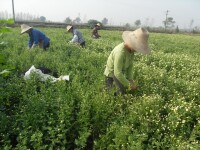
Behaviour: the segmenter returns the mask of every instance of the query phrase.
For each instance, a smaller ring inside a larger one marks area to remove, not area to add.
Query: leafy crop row
[[[27,50],[27,35],[20,36],[20,28],[14,28],[11,32],[4,35],[4,39],[8,44],[0,50],[7,59],[6,63],[15,68],[11,77],[0,77],[1,83],[0,96],[0,148],[3,149],[99,149],[200,149],[200,105],[199,101],[200,81],[200,65],[199,46],[200,40],[199,36],[158,34],[150,34],[150,39],[149,43],[152,50],[152,54],[147,56],[136,54],[134,60],[134,78],[138,83],[140,87],[133,95],[129,95],[114,97],[112,93],[109,94],[104,91],[104,78],[103,74],[107,58],[111,50],[122,41],[120,31],[101,31],[102,39],[96,40],[90,39],[90,30],[81,30],[86,40],[86,48],[84,49],[68,44],[68,40],[71,36],[63,29],[51,29],[39,28],[43,31],[51,38],[51,46],[47,52],[40,49]],[[53,84],[49,82],[42,83],[35,77],[27,81],[23,80],[21,73],[29,69],[31,65],[40,66],[45,66],[55,71],[60,75],[70,74],[70,82],[59,82]]]

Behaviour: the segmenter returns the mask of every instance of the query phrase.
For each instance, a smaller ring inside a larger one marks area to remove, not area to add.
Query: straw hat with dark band
[[[142,28],[140,28],[134,31],[124,31],[122,35],[122,37],[125,43],[129,45],[130,47],[131,48],[138,52],[145,54],[150,54],[150,50],[151,51],[149,47],[148,46],[148,41],[149,33],[146,29]]]
[[[21,27],[21,34],[22,34],[31,29],[32,27],[29,26],[25,24],[22,24]]]
[[[68,25],[66,29],[67,29],[68,32],[72,27],[71,25],[70,25]]]

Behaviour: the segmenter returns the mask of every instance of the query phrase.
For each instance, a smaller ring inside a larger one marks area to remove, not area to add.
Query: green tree
[[[72,23],[72,21],[70,17],[67,17],[64,21],[65,23],[70,24]]]
[[[45,22],[46,21],[46,17],[42,16],[39,17],[41,18],[39,18],[41,22]]]
[[[73,23],[77,24],[81,23],[81,21],[80,17],[77,17],[74,21],[73,19]]]
[[[103,25],[107,25],[108,23],[108,19],[107,18],[103,18],[102,23]]]
[[[130,24],[128,23],[127,23],[123,26],[126,28],[130,28]]]
[[[139,26],[141,25],[141,21],[140,20],[136,20],[134,24],[138,27]]]
[[[101,21],[93,20],[95,19],[90,19],[87,24],[88,24],[89,27],[92,28],[98,23],[102,24],[99,22]]]
[[[176,29],[176,33],[179,33],[179,27],[177,25]]]
[[[192,27],[194,23],[194,22],[193,18],[190,22],[189,26],[190,30],[191,31],[192,31]]]
[[[173,19],[173,17],[169,17],[164,21],[163,22],[164,24],[166,29],[169,28],[173,28],[175,23],[176,23]]]

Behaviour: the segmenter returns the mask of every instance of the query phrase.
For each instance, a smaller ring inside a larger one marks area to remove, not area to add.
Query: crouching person
[[[73,26],[69,25],[67,27],[67,32],[71,33],[73,35],[73,39],[72,37],[71,41],[68,42],[73,43],[79,45],[83,48],[85,47],[85,41],[83,37],[81,32],[79,30],[75,29],[74,28]]]
[[[124,31],[122,35],[123,40],[124,42],[116,46],[112,51],[108,58],[104,74],[106,77],[106,87],[108,91],[112,88],[113,82],[115,82],[116,86],[120,89],[114,94],[117,95],[122,94],[126,94],[127,91],[133,91],[137,89],[137,87],[133,79],[133,60],[134,54],[135,52],[139,52],[145,54],[149,54],[150,50],[148,46],[148,38],[149,34],[148,31],[143,28],[140,28],[134,31]]]
[[[22,24],[21,27],[21,34],[27,33],[29,35],[29,39],[28,46],[29,49],[34,48],[38,46],[40,47],[38,48],[41,48],[45,50],[50,47],[50,40],[45,34],[40,31],[29,26],[25,24]]]
[[[93,29],[92,32],[92,38],[97,39],[101,37],[98,33],[98,29],[99,31],[101,27],[100,23],[97,23]]]

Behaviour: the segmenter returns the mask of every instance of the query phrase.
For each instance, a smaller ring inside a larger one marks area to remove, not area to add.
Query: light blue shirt
[[[73,37],[71,41],[69,42],[74,43],[79,43],[80,44],[84,42],[85,41],[83,37],[81,32],[76,29],[73,29]]]

